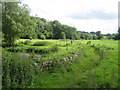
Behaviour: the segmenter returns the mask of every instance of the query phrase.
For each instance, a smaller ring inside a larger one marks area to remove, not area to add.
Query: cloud
[[[95,19],[108,20],[117,19],[118,18],[118,14],[116,13],[107,13],[100,10],[91,10],[90,12],[82,13],[78,13],[67,16],[74,19]]]
[[[118,1],[120,0],[23,0],[23,3],[28,5],[30,7],[31,11],[31,15],[35,16],[36,13],[39,17],[44,18],[50,21],[57,20],[61,22],[62,24],[66,24],[71,26],[75,26],[78,30],[84,31],[82,30],[89,31],[98,31],[98,30],[102,32],[103,33],[115,33],[117,32],[118,24]],[[120,27],[120,22],[119,25]]]
[[[73,26],[77,28],[77,30],[81,31],[85,31],[89,32],[94,31],[101,31],[102,34],[111,33],[112,34],[113,33],[117,33],[118,29],[118,24],[117,19],[113,20],[107,20],[93,19],[77,19],[67,18],[66,21],[62,20],[61,22],[68,25]]]

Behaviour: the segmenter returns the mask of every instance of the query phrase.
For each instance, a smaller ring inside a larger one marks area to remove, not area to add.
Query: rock
[[[40,70],[43,71],[42,67]]]
[[[75,55],[76,58],[78,55]]]
[[[74,59],[72,58],[74,57],[70,57],[70,60]]]
[[[66,57],[62,59],[58,59],[54,61],[47,61],[42,63],[41,67],[42,69],[46,68],[47,69],[51,68],[51,64],[54,63],[56,63],[64,61],[70,61],[75,60],[75,56],[76,58],[80,53],[77,54],[70,57]],[[33,58],[34,60],[38,60],[39,59]],[[38,63],[34,64],[37,65],[37,64]]]
[[[44,65],[47,63],[45,62],[41,63]]]
[[[69,60],[68,56],[67,58],[66,56],[66,60]]]
[[[37,66],[37,63],[34,63],[34,66]]]
[[[49,61],[51,63],[54,61]]]
[[[67,61],[66,58],[63,58],[63,61]]]
[[[42,60],[41,59],[40,60],[41,56],[42,55],[35,55],[33,59],[33,60],[38,61]]]
[[[38,61],[40,61],[40,58],[33,58],[33,60]]]
[[[47,64],[49,64],[49,61],[44,62]]]
[[[75,54],[73,57],[73,61],[75,58]]]

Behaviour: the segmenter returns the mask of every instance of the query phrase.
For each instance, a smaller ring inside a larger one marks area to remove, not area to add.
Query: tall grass
[[[106,57],[100,57],[101,55],[102,50],[104,50],[105,49],[100,49],[99,53],[96,54],[95,52],[95,48],[89,47],[92,45],[83,45],[83,49],[80,50],[80,56],[73,61],[71,62],[63,62],[57,63],[53,65],[51,70],[46,71],[40,74],[42,78],[38,78],[40,77],[38,76],[35,77],[34,85],[30,87],[45,88],[117,88],[118,86],[117,79],[118,81],[118,73],[117,69],[118,69],[117,63],[117,59],[115,55],[114,57],[114,53],[117,51],[115,50],[110,49],[110,56],[106,55]],[[101,48],[103,48],[102,44],[100,47]],[[107,52],[107,51],[103,53],[106,54]],[[113,54],[113,58],[112,56]],[[96,47],[97,49],[97,46]],[[110,58],[107,58],[108,57]],[[37,79],[39,80],[36,80]]]
[[[3,70],[2,71],[3,74],[2,79],[3,77],[2,82],[3,88],[16,88],[21,87],[23,88],[31,86],[33,82],[34,72],[34,67],[30,65],[34,64],[32,63],[34,62],[30,59],[26,60],[23,59],[25,58],[21,58],[15,54],[7,52],[3,50],[2,55],[3,58],[2,59]]]
[[[36,88],[116,88],[119,86],[118,83],[118,56],[118,52],[117,41],[97,40],[92,40],[90,41],[92,42],[87,44],[88,40],[84,41],[76,40],[74,44],[71,44],[67,46],[65,46],[66,42],[61,40],[57,41],[51,40],[54,44],[41,46],[30,46],[34,44],[29,44],[24,47],[24,50],[28,50],[28,49],[32,48],[33,51],[38,50],[38,51],[42,49],[45,51],[45,48],[48,47],[53,50],[54,50],[54,52],[46,53],[42,54],[41,62],[51,60],[55,60],[69,56],[73,55],[79,52],[80,54],[75,60],[71,61],[62,62],[54,63],[51,64],[50,69],[46,69],[42,72],[39,68],[39,66],[33,66],[34,61],[30,58],[25,60],[24,58],[21,58],[14,53],[15,54],[5,51],[3,51],[3,86],[6,87],[20,87],[25,88],[23,87]]]

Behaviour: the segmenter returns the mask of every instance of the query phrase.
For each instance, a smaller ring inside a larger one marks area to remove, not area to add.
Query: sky
[[[24,4],[27,4],[31,10],[31,15],[35,16],[36,14],[39,17],[47,19],[49,21],[57,20],[64,24],[77,28],[78,29],[76,30],[89,32],[94,31],[101,31],[102,34],[113,33],[117,33],[118,29],[118,4],[119,0],[22,0],[23,5]]]

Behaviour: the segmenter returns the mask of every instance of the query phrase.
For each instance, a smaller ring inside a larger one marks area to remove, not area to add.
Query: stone
[[[67,61],[66,58],[63,58],[64,61]]]
[[[34,63],[35,66],[37,66],[37,63]]]
[[[33,60],[38,61],[40,61],[40,58],[33,58]]]
[[[69,60],[68,56],[67,58],[66,56],[66,60]]]
[[[71,60],[74,58],[70,57],[70,61]]]
[[[51,63],[54,61],[49,61]]]
[[[78,55],[75,55],[76,58]]]

